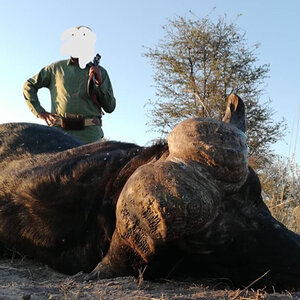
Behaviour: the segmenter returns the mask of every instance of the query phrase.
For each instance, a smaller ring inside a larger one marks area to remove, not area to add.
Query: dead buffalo
[[[80,271],[91,272],[89,278],[106,278],[131,274],[135,275],[147,265],[145,277],[172,276],[185,273],[197,277],[227,278],[237,285],[248,284],[265,273],[259,282],[262,286],[273,285],[279,288],[297,288],[300,284],[300,236],[290,231],[272,217],[261,197],[261,189],[258,177],[248,165],[246,137],[244,133],[244,117],[243,104],[240,98],[238,103],[229,103],[224,121],[197,118],[185,120],[176,126],[168,137],[168,142],[161,142],[149,147],[141,147],[135,144],[115,142],[105,142],[83,145],[74,138],[56,129],[35,124],[21,123],[4,124],[0,126],[0,240],[4,249],[10,249],[41,260],[61,272],[74,274]]]

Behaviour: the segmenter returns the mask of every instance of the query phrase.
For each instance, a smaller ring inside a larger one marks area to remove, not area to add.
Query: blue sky
[[[115,112],[104,115],[104,131],[107,138],[115,140],[126,141],[146,145],[152,140],[159,137],[157,133],[148,132],[146,112],[144,106],[148,99],[155,99],[155,93],[152,67],[142,54],[145,50],[143,46],[154,47],[164,33],[162,27],[168,20],[178,16],[188,16],[190,10],[200,18],[210,13],[211,18],[215,19],[226,14],[228,21],[236,21],[237,25],[245,31],[249,46],[258,43],[262,44],[258,51],[259,64],[270,63],[270,78],[266,80],[266,86],[261,101],[272,100],[272,106],[276,112],[275,119],[280,120],[283,116],[288,124],[288,132],[285,140],[274,146],[275,152],[290,157],[296,148],[296,160],[300,163],[300,132],[296,140],[296,128],[300,113],[300,83],[299,79],[300,61],[300,39],[299,35],[300,25],[300,1],[296,0],[277,1],[271,0],[148,0],[72,1],[0,1],[0,105],[0,123],[9,122],[35,122],[43,124],[41,120],[34,117],[26,106],[22,93],[22,87],[25,80],[34,75],[43,67],[55,61],[67,58],[60,55],[60,37],[63,31],[73,26],[84,25],[91,27],[97,36],[96,49],[102,56],[101,63],[108,71],[112,82],[117,103]],[[46,109],[50,110],[50,98],[47,90],[40,90],[39,95],[41,103]],[[236,20],[238,13],[242,15]]]

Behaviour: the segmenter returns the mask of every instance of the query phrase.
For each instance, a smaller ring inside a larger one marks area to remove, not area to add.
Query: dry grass
[[[241,300],[252,299],[254,300],[267,299],[275,300],[280,299],[300,299],[300,293],[292,293],[286,292],[282,294],[276,293],[269,294],[263,290],[251,290],[251,283],[245,289],[231,290],[228,288],[213,287],[202,283],[186,282],[167,280],[163,282],[152,282],[143,280],[143,271],[142,269],[138,280],[133,277],[122,277],[110,279],[94,281],[84,281],[82,275],[74,276],[69,276],[58,273],[47,267],[34,261],[24,259],[22,260],[2,260],[0,266],[0,299],[18,299],[33,300],[37,299],[41,300],[46,299],[107,299],[111,300],[118,299],[143,299],[151,300],[174,299],[180,300],[187,299],[204,299],[209,300],[216,299]]]

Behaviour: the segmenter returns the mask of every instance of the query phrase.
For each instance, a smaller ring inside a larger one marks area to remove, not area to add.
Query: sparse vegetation
[[[300,233],[300,166],[292,159],[285,158],[280,156],[275,156],[273,161],[267,164],[264,169],[259,171],[259,176],[261,181],[263,193],[263,197],[271,212],[274,217],[296,233]]]
[[[258,171],[262,186],[263,192],[263,197],[274,217],[276,218],[284,224],[291,230],[297,233],[300,233],[300,167],[295,158],[297,145],[300,121],[300,106],[298,106],[297,116],[294,121],[296,130],[293,129],[291,133],[289,157],[283,157],[278,155],[273,157],[272,161],[265,165],[264,168]]]

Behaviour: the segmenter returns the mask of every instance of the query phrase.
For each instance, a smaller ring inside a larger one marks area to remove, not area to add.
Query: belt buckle
[[[64,117],[61,117],[61,127],[67,130],[82,130],[84,127],[84,119],[83,115],[67,114],[66,112]]]

